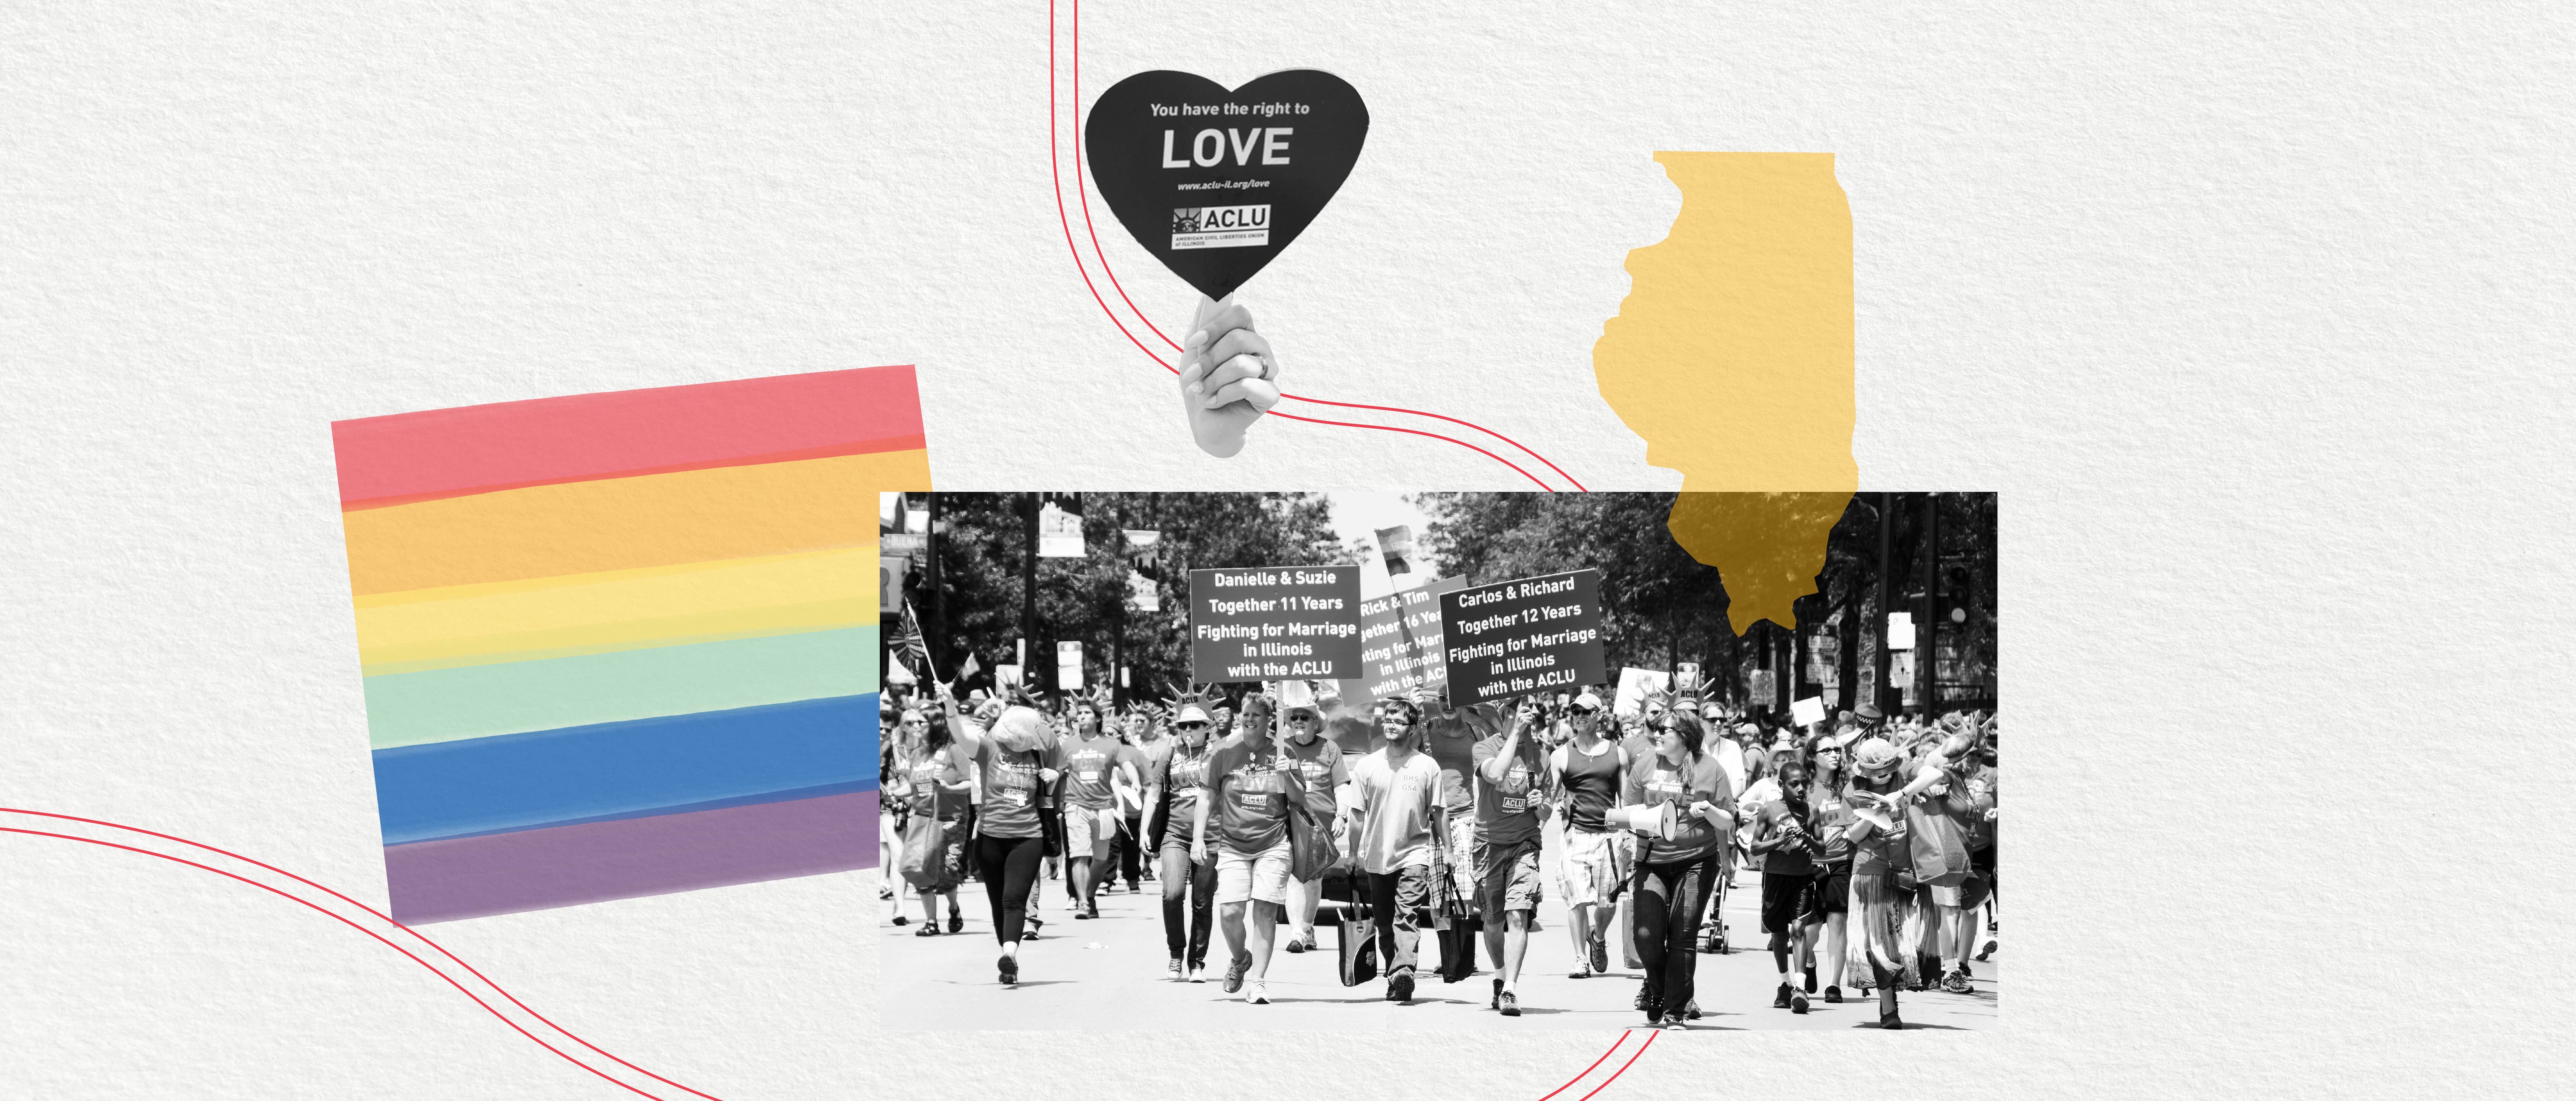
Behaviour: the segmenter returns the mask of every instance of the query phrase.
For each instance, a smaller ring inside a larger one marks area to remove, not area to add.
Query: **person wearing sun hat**
[[[1171,724],[1170,751],[1159,759],[1148,777],[1147,805],[1158,808],[1161,825],[1158,854],[1163,922],[1169,959],[1166,972],[1174,981],[1205,982],[1204,962],[1213,926],[1213,897],[1218,873],[1214,862],[1193,853],[1189,825],[1204,794],[1210,755],[1211,716],[1196,699],[1186,699],[1175,703]]]
[[[1300,679],[1280,683],[1279,695],[1288,736],[1282,748],[1285,758],[1297,769],[1306,797],[1306,805],[1313,822],[1338,836],[1338,791],[1349,780],[1340,746],[1322,735],[1323,721],[1312,686]],[[1310,880],[1288,880],[1288,918],[1294,934],[1283,947],[1292,955],[1317,950],[1314,925],[1322,896],[1322,874]]]
[[[1900,903],[1907,899],[1908,888],[1898,880],[1907,859],[1904,849],[1904,811],[1898,795],[1908,781],[1900,772],[1905,758],[1886,738],[1867,736],[1852,749],[1851,774],[1842,798],[1853,807],[1853,822],[1843,833],[1852,846],[1851,903],[1852,920],[1871,969],[1872,984],[1879,991],[1881,1028],[1902,1029],[1897,1002],[1897,988],[1911,962],[1902,944]]]

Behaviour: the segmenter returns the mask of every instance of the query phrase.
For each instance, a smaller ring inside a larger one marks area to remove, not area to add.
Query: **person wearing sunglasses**
[[[1625,749],[1603,735],[1604,718],[1601,697],[1587,690],[1575,698],[1568,711],[1569,741],[1551,752],[1548,765],[1562,806],[1563,848],[1558,876],[1567,901],[1569,933],[1578,959],[1569,977],[1578,979],[1609,972],[1607,937],[1613,914],[1611,906],[1625,872],[1621,834],[1610,827],[1605,817],[1618,798],[1628,759]]]
[[[1518,701],[1503,730],[1480,741],[1472,748],[1476,782],[1471,861],[1477,886],[1474,897],[1488,954],[1499,965],[1489,1006],[1505,1016],[1520,1017],[1517,983],[1523,969],[1531,923],[1541,900],[1542,827],[1552,783],[1546,751],[1539,743],[1546,725],[1539,696],[1525,696]]]
[[[900,742],[905,754],[904,774],[909,783],[912,816],[933,818],[941,825],[942,851],[923,857],[941,871],[937,886],[916,890],[923,913],[923,926],[915,936],[934,936],[940,933],[935,906],[938,898],[945,896],[948,914],[947,933],[961,933],[964,925],[957,898],[957,884],[968,862],[967,848],[971,779],[951,751],[952,737],[945,717],[931,718],[917,708],[906,708],[900,724]]]
[[[1322,735],[1322,719],[1317,709],[1309,703],[1283,708],[1288,736],[1282,751],[1298,771],[1307,799],[1307,808],[1313,821],[1339,835],[1338,790],[1349,780],[1340,746]],[[1315,923],[1322,896],[1323,876],[1307,880],[1291,879],[1288,884],[1289,918],[1294,930],[1284,949],[1292,954],[1319,950],[1315,935]]]
[[[1160,839],[1158,853],[1163,922],[1169,959],[1166,972],[1174,981],[1205,982],[1204,961],[1213,925],[1213,899],[1217,877],[1216,866],[1193,848],[1191,835],[1170,825],[1182,821],[1194,821],[1205,793],[1209,761],[1211,718],[1202,705],[1192,702],[1177,707],[1167,752],[1161,755],[1150,776],[1146,805],[1156,807]]]
[[[1623,798],[1628,804],[1671,805],[1677,814],[1673,835],[1646,834],[1629,889],[1637,892],[1633,933],[1644,973],[1641,1003],[1649,1021],[1670,1029],[1684,1029],[1684,1009],[1694,1001],[1697,954],[1693,941],[1718,868],[1725,837],[1734,830],[1733,793],[1723,768],[1703,751],[1704,731],[1700,717],[1688,710],[1670,710],[1654,717],[1653,755],[1630,763],[1623,787]]]
[[[1247,1004],[1268,1005],[1266,978],[1275,932],[1285,908],[1291,856],[1287,820],[1291,788],[1283,773],[1294,769],[1280,751],[1280,739],[1272,730],[1272,705],[1266,698],[1249,695],[1237,714],[1235,739],[1212,751],[1200,799],[1192,810],[1192,859],[1214,859],[1217,871],[1215,898],[1218,926],[1232,958],[1223,983],[1227,994],[1241,992]],[[1217,845],[1209,845],[1210,819],[1217,825]]]

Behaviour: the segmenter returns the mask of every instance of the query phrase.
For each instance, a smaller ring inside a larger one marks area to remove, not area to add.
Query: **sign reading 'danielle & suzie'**
[[[1358,566],[1294,566],[1239,569],[1198,569],[1190,571],[1191,678],[1199,683],[1358,677],[1361,663],[1359,575]]]
[[[1583,570],[1463,589],[1440,596],[1449,703],[1460,705],[1494,701],[1531,693],[1556,691],[1606,680],[1607,668],[1600,627],[1599,571]]]

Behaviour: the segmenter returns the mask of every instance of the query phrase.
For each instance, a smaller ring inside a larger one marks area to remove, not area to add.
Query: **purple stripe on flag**
[[[869,792],[390,846],[385,850],[393,917],[404,924],[415,925],[861,869],[877,863],[879,793]]]

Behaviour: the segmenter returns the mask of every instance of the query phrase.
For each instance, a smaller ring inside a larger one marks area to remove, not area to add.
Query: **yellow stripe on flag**
[[[876,548],[857,549],[379,594],[357,599],[357,631],[365,673],[371,675],[864,625],[876,617],[869,595]]]
[[[531,487],[344,513],[352,590],[361,597],[420,590],[858,547],[875,543],[874,493],[929,485],[926,450],[911,450]]]

